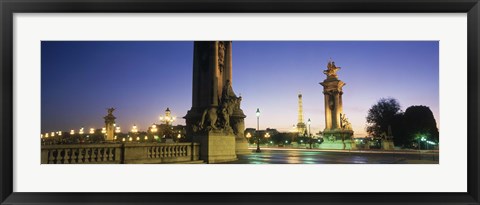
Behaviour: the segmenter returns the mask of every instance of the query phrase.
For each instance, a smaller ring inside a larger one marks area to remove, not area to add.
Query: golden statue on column
[[[325,113],[325,127],[323,134],[324,141],[320,147],[327,149],[355,149],[355,145],[352,137],[353,135],[353,131],[351,125],[343,112],[343,101],[342,103],[343,88],[346,84],[338,78],[337,71],[341,68],[336,66],[334,61],[330,60],[327,65],[327,70],[323,71],[327,78],[323,82],[319,83],[323,86]]]

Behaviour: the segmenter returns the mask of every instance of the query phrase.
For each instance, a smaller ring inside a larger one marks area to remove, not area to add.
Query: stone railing
[[[110,144],[106,143],[104,144],[80,144],[58,145],[42,145],[41,150],[41,163],[44,164],[122,164],[167,163],[198,162],[199,158],[199,143],[174,143],[170,144],[166,143],[142,143]]]

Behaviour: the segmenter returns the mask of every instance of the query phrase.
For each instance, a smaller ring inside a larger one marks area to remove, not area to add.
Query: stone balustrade
[[[180,163],[199,162],[199,143],[127,143],[123,144],[107,143],[103,144],[79,144],[57,145],[42,145],[41,150],[41,163],[44,164],[146,164],[150,163],[154,164],[163,163]]]

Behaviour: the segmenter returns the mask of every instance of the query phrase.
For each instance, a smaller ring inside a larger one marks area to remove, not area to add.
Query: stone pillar
[[[324,81],[320,83],[323,87],[324,100],[325,106],[325,128],[323,132],[324,142],[320,146],[320,148],[331,149],[351,149],[355,147],[352,143],[351,139],[353,135],[353,130],[349,127],[342,127],[342,121],[341,114],[343,114],[343,103],[342,99],[344,82],[338,79],[336,72],[341,68],[335,66],[334,62],[329,62],[327,67],[329,68],[323,72],[328,76]]]
[[[330,101],[328,93],[325,93],[325,91],[323,92],[324,94],[325,112],[325,130],[328,130],[332,128],[332,123],[331,112],[329,104],[329,100]]]
[[[340,114],[342,111],[340,110],[341,104],[340,106],[339,93],[340,92],[336,91],[334,93],[334,107],[335,112],[333,116],[332,116],[335,123],[334,129],[340,129]]]
[[[232,42],[226,41],[195,41],[194,46],[193,81],[192,98],[192,107],[184,118],[186,119],[186,124],[187,138],[200,143],[200,158],[208,163],[212,163],[236,160],[236,149],[238,142],[243,142],[243,133],[241,138],[238,137],[239,127],[244,127],[243,122],[245,116],[240,108],[241,97],[238,97],[234,94],[232,86]]]
[[[116,117],[114,116],[113,115],[114,108],[110,108],[109,107],[107,116],[104,117],[105,121],[106,133],[106,141],[112,141],[114,140],[114,136],[115,126],[114,127]]]

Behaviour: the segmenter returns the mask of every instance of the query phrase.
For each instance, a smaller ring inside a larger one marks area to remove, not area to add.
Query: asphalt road
[[[308,150],[269,149],[262,149],[262,153],[256,153],[254,149],[253,149],[251,154],[243,155],[238,155],[238,161],[228,162],[230,164],[439,164],[439,157],[438,153],[424,153],[420,154],[417,152],[383,152],[379,151],[367,152],[332,151]]]

